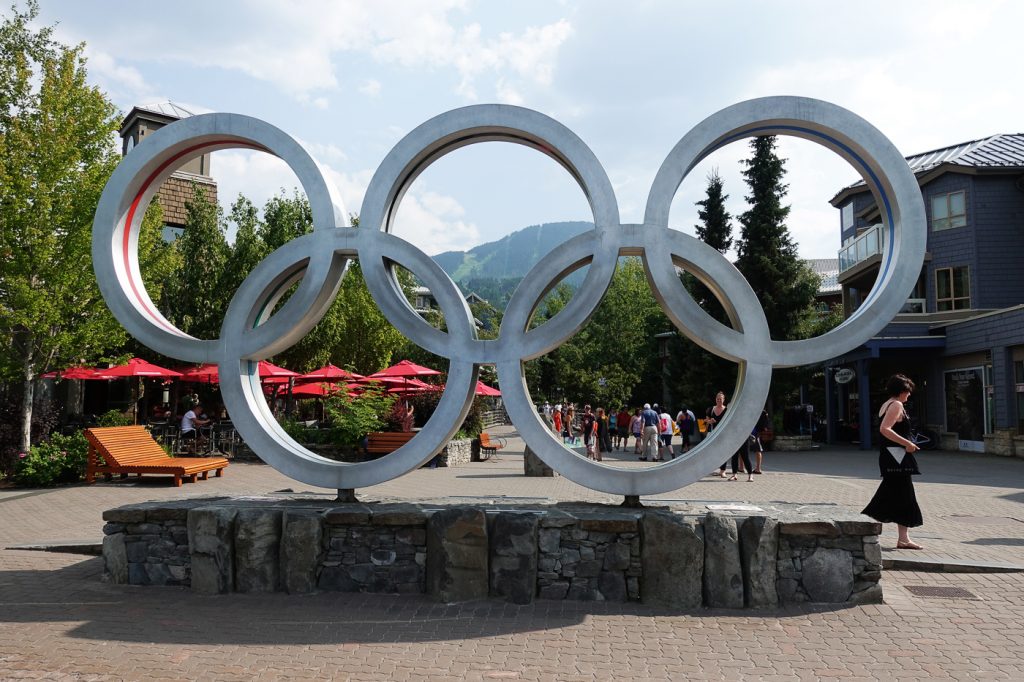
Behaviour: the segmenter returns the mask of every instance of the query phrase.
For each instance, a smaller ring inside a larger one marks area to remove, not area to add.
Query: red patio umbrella
[[[296,377],[296,382],[324,381],[329,382],[336,382],[341,381],[350,382],[365,378],[361,375],[352,373],[337,367],[332,364],[328,365],[303,375]]]
[[[96,368],[82,367],[71,367],[64,370],[47,372],[41,375],[41,378],[74,379],[97,379],[103,377],[96,377]]]
[[[127,364],[105,369],[95,370],[95,378],[101,378],[150,377],[170,378],[182,376],[179,372],[161,367],[139,358],[132,358]]]
[[[390,385],[388,389],[388,393],[397,394],[414,394],[431,391],[440,390],[439,386],[429,384],[413,378],[401,380],[397,383]]]
[[[495,397],[501,395],[500,390],[486,385],[481,381],[477,381],[475,394],[479,396]]]
[[[393,366],[370,375],[369,378],[392,377],[409,377],[439,375],[443,373],[414,363],[408,360],[403,360]]]
[[[219,380],[219,372],[217,363],[208,363],[203,365],[180,370],[181,374],[181,380],[188,382],[200,382],[217,383]]]
[[[294,387],[292,393],[295,398],[313,397],[323,397],[342,392],[342,388],[333,385],[320,383],[311,383]],[[353,394],[349,393],[350,397]]]
[[[288,383],[289,379],[300,376],[299,373],[275,365],[267,361],[259,361],[258,375],[263,383]]]

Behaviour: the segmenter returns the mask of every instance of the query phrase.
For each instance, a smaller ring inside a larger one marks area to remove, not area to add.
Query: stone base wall
[[[881,603],[879,524],[859,514],[796,512],[709,511],[702,507],[626,509],[600,505],[432,506],[409,504],[328,504],[303,500],[224,499],[220,498],[131,505],[104,512],[106,578],[112,582],[140,585],[184,585],[203,593],[286,591],[294,594],[320,591],[426,593],[446,602],[492,597],[522,604],[536,599],[631,601],[674,607],[757,608],[804,602]]]
[[[941,432],[939,438],[940,441],[939,446],[941,450],[948,451],[959,451],[959,434],[956,432]]]
[[[776,451],[798,451],[813,450],[815,446],[810,435],[786,435],[776,434],[772,442],[772,449]]]
[[[991,434],[986,434],[983,436],[985,453],[1003,456],[1015,456],[1015,446],[1014,437],[1016,433],[1016,429],[997,429]]]

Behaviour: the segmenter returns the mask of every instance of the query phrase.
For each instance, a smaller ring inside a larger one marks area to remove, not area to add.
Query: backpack
[[[661,417],[659,421],[660,427],[660,433],[664,433],[670,431],[670,420],[666,417]]]

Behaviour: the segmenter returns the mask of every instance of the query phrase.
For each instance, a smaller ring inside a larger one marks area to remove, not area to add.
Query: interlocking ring
[[[453,110],[425,122],[401,140],[380,164],[365,194],[359,230],[346,227],[345,212],[313,159],[289,136],[264,122],[236,114],[201,114],[161,128],[120,163],[103,191],[94,220],[93,261],[101,291],[114,315],[138,340],[165,355],[188,361],[219,363],[223,399],[243,439],[266,461],[286,475],[308,484],[330,488],[364,488],[399,476],[427,462],[458,429],[469,409],[480,365],[496,365],[508,414],[531,449],[548,465],[582,486],[618,495],[645,495],[671,491],[690,484],[745,443],[767,397],[773,368],[822,362],[865,343],[895,316],[914,287],[923,262],[926,236],[923,203],[914,174],[888,139],[860,117],[831,103],[799,97],[769,97],[740,103],[713,114],[687,133],[672,150],[654,179],[642,224],[621,224],[612,184],[592,151],[569,128],[538,112],[506,105],[480,105]],[[730,262],[702,241],[668,227],[669,208],[681,181],[707,154],[744,137],[769,134],[799,136],[835,151],[859,172],[882,207],[885,238],[880,273],[866,302],[839,327],[819,337],[800,341],[773,341],[755,292]],[[586,459],[565,448],[537,415],[524,379],[523,363],[553,350],[579,331],[598,307],[622,255],[642,256],[655,297],[679,331],[704,348],[739,365],[739,386],[727,416],[704,443],[668,463],[646,469],[622,469]],[[451,278],[424,251],[389,233],[402,197],[415,178],[437,159],[465,145],[498,140],[526,145],[552,157],[576,179],[591,206],[595,228],[556,247],[527,274],[509,302],[496,340],[477,340],[469,307]],[[261,393],[256,361],[292,346],[322,318],[337,292],[349,258],[359,257],[368,288],[387,318],[409,339],[450,362],[446,387],[435,413],[418,435],[397,451],[375,461],[353,464],[327,460],[301,447],[280,428]],[[279,248],[257,266],[233,296],[217,340],[195,339],[177,329],[155,309],[144,288],[137,261],[137,240],[143,212],[163,180],[185,161],[214,150],[239,147],[266,151],[283,159],[299,178],[312,206],[314,231]],[[396,264],[413,272],[433,292],[446,318],[447,332],[432,327],[407,304],[393,271]],[[588,264],[585,281],[562,311],[537,328],[529,329],[530,317],[559,279]],[[732,326],[713,320],[688,294],[675,274],[678,265],[693,273],[723,301]],[[295,281],[300,286],[276,314],[268,314]]]

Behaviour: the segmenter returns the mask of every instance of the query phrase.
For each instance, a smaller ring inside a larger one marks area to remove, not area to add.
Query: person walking
[[[625,450],[627,446],[630,432],[631,416],[626,406],[623,405],[620,409],[616,416],[615,448]]]
[[[715,396],[715,405],[708,408],[706,416],[707,429],[709,433],[714,430],[726,415],[727,409],[724,392],[720,391]],[[748,482],[753,482],[753,476],[750,464],[747,442],[744,442],[731,458],[732,476],[727,480],[734,481],[738,480],[737,476],[741,457],[748,476]],[[725,470],[730,461],[726,460],[719,468],[718,473],[722,478],[726,477]]]
[[[630,430],[634,438],[634,454],[639,455],[641,454],[641,446],[643,427],[643,420],[641,414],[641,408],[636,408],[633,415],[630,420]]]
[[[659,446],[660,441],[659,436],[659,416],[657,412],[652,409],[650,403],[645,403],[644,408],[640,415],[643,427],[643,452],[639,459],[642,461],[652,460],[656,460],[658,456]]]
[[[596,418],[592,411],[590,404],[584,406],[584,409],[580,419],[580,426],[586,451],[587,457],[591,459],[596,459],[596,449],[597,433],[598,427]]]
[[[658,461],[663,461],[666,459],[674,459],[674,452],[672,448],[671,441],[673,434],[673,427],[674,423],[671,417],[668,413],[668,407],[662,409],[659,415],[659,425],[660,445]]]
[[[922,546],[909,539],[908,528],[922,526],[923,518],[916,497],[911,476],[921,474],[914,454],[919,449],[911,436],[909,419],[904,405],[915,388],[915,383],[903,374],[894,374],[887,382],[888,399],[884,402],[878,413],[881,420],[878,433],[882,436],[879,451],[879,465],[882,481],[874,495],[862,513],[882,523],[896,523],[898,532],[896,549],[922,550]]]
[[[611,428],[610,417],[605,411],[603,407],[598,407],[596,411],[597,435],[596,460],[603,461],[603,452],[611,452]]]
[[[690,411],[684,405],[676,416],[676,423],[682,438],[681,453],[687,452],[691,447],[691,439],[694,433],[696,422],[696,416]]]
[[[755,456],[756,465],[752,473],[758,475],[762,475],[762,470],[764,447],[764,443],[762,442],[761,435],[768,427],[769,419],[766,410],[762,410],[757,422],[752,431],[748,448]]]
[[[574,403],[570,403],[567,408],[564,418],[564,428],[567,432],[568,441],[571,447],[578,444],[575,430],[576,412]]]

